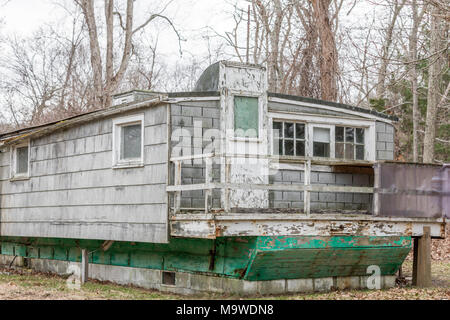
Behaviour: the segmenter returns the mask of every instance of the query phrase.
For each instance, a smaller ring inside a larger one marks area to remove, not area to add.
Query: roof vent
[[[114,106],[139,102],[151,99],[156,97],[160,95],[162,93],[157,92],[141,90],[131,90],[133,91],[128,91],[126,92],[113,95],[112,104]]]

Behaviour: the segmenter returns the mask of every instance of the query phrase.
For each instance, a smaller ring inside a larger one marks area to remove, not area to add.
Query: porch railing
[[[230,169],[232,158],[253,157],[246,155],[229,155],[209,153],[189,156],[172,157],[170,160],[174,165],[175,170],[174,175],[174,185],[167,186],[166,191],[174,194],[174,213],[180,212],[181,196],[181,192],[202,190],[204,191],[205,213],[210,213],[212,192],[215,189],[223,190],[222,201],[223,208],[225,212],[230,212],[230,190],[247,190],[288,191],[299,191],[303,192],[304,208],[304,213],[310,216],[311,210],[310,192],[317,192],[361,193],[366,194],[370,194],[374,193],[374,187],[354,186],[323,185],[311,184],[311,163],[312,159],[298,160],[304,163],[304,169],[298,169],[304,172],[304,184],[266,184],[234,183],[230,182]],[[182,163],[185,161],[194,160],[197,159],[204,159],[205,163],[205,182],[194,184],[182,184]],[[213,182],[212,177],[212,164],[214,158],[220,158],[224,166],[224,182]],[[273,160],[271,156],[258,156],[254,156],[255,158]]]

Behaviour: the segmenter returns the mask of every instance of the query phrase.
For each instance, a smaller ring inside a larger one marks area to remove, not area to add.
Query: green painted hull
[[[116,242],[105,252],[100,247],[104,241],[96,240],[54,239],[44,238],[16,238],[6,237],[0,238],[1,246],[1,254],[21,256],[31,258],[51,259],[77,262],[81,261],[81,248],[88,248],[90,263],[197,273],[249,280],[263,280],[313,278],[337,276],[360,276],[367,275],[367,267],[371,265],[379,265],[382,275],[392,275],[398,270],[411,248],[411,237],[365,237],[349,236],[321,237],[283,237],[261,236],[259,237],[239,237],[219,238],[215,240],[178,238],[172,238],[168,244]]]

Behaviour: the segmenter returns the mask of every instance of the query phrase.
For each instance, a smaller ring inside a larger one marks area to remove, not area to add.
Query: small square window
[[[120,160],[135,159],[139,159],[141,156],[141,124],[133,124],[131,125],[125,125],[121,127],[121,145]]]
[[[143,165],[144,135],[144,129],[143,125],[144,121],[143,115],[139,115],[135,116],[131,116],[113,120],[113,167],[128,167],[141,166]]]
[[[11,161],[11,178],[28,178],[29,174],[29,147],[28,142],[25,144],[21,144],[13,147],[11,155],[12,156]]]

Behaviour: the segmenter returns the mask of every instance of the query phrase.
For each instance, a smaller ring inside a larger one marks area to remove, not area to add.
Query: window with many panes
[[[113,122],[113,143],[114,147],[113,154],[113,165],[118,167],[123,166],[134,166],[143,164],[143,153],[144,149],[143,144],[144,131],[143,122],[143,115],[138,115],[134,116],[130,116],[116,119]]]
[[[275,154],[287,156],[305,156],[305,124],[297,122],[273,121],[274,153]]]
[[[364,160],[364,129],[360,128],[337,126],[335,128],[335,158],[347,159],[352,160]]]

